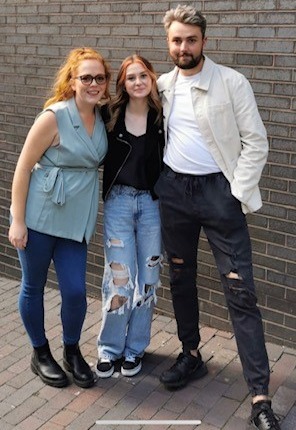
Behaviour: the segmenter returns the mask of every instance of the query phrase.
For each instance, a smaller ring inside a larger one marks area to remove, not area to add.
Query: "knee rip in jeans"
[[[126,286],[126,288],[127,288],[129,280],[129,272],[128,267],[122,264],[113,262],[110,265],[112,273],[113,279],[113,284],[116,290],[117,286],[118,288]],[[112,297],[111,299],[109,311],[113,311],[120,308],[128,301],[128,297],[118,294],[115,293]]]
[[[156,302],[156,290],[160,283],[159,281],[159,283],[155,285],[145,284],[144,290],[145,294],[142,298],[136,302],[136,306],[139,307],[144,305],[149,306],[151,306],[152,300],[155,304]]]
[[[115,310],[120,309],[127,301],[129,299],[123,296],[118,295],[114,295],[111,300],[109,312],[111,312]]]
[[[237,294],[241,293],[244,289],[243,284],[243,280],[241,276],[235,271],[230,271],[229,273],[225,275],[226,281],[227,279],[227,284],[229,289],[232,293]]]
[[[226,273],[226,277],[230,279],[233,279],[242,280],[242,277],[236,272],[238,271],[230,271],[227,275]]]
[[[108,248],[114,247],[118,247],[123,248],[124,246],[123,241],[119,239],[111,238],[109,239],[107,239],[106,244]]]
[[[148,294],[151,290],[153,287],[152,285],[145,284],[145,295],[149,295]]]
[[[147,267],[153,268],[157,266],[158,264],[161,265],[162,263],[162,261],[163,257],[161,256],[151,256],[153,257],[149,257],[146,259],[147,265]]]
[[[172,257],[171,260],[172,266],[174,271],[177,276],[178,273],[179,275],[184,264],[184,260],[181,258],[176,257]]]
[[[182,265],[184,264],[184,260],[181,258],[176,257],[172,257],[171,259],[172,263],[176,264],[177,265]]]

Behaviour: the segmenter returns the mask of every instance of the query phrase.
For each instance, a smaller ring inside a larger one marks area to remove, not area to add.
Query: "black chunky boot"
[[[34,347],[34,349],[31,360],[31,368],[32,372],[39,376],[44,383],[51,386],[60,388],[68,385],[68,379],[66,374],[64,371],[55,360],[52,355],[48,343],[40,347]]]
[[[80,387],[84,388],[88,388],[94,385],[95,380],[94,379],[94,375],[91,369],[84,359],[82,355],[78,344],[70,345],[64,344],[64,359],[63,361],[65,369],[69,372],[73,374],[73,379],[76,384]]]

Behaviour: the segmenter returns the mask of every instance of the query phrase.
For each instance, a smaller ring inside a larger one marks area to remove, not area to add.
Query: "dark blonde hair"
[[[61,66],[56,75],[55,81],[51,90],[51,97],[45,102],[44,107],[45,108],[51,104],[60,101],[67,100],[73,97],[74,93],[71,84],[71,79],[74,77],[77,70],[82,61],[87,60],[96,60],[100,62],[104,67],[107,80],[107,84],[105,93],[105,97],[108,98],[110,97],[109,91],[109,87],[111,75],[109,66],[99,52],[91,48],[78,48],[71,50],[68,56],[65,61]]]
[[[156,122],[160,124],[162,117],[162,107],[158,93],[157,86],[157,79],[156,74],[153,67],[151,63],[140,55],[134,54],[135,55],[128,56],[122,63],[119,70],[116,82],[116,94],[109,104],[108,108],[110,116],[110,119],[106,125],[108,130],[108,131],[112,131],[118,119],[120,112],[122,108],[129,100],[129,96],[125,89],[125,83],[126,79],[127,69],[130,65],[134,63],[138,63],[142,65],[150,77],[152,81],[152,86],[150,94],[148,96],[148,104],[150,108],[154,109],[157,113]]]
[[[203,39],[205,37],[206,27],[207,24],[206,19],[202,14],[193,7],[188,5],[178,5],[175,9],[171,9],[167,11],[163,19],[163,24],[167,33],[173,21],[177,21],[183,24],[187,24],[196,26],[200,27]]]

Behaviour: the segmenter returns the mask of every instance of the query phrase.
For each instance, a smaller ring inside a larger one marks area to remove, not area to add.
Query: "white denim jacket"
[[[268,144],[266,132],[258,110],[253,91],[249,82],[242,74],[230,68],[215,63],[206,56],[198,85],[191,88],[191,94],[197,123],[213,157],[230,184],[232,194],[241,202],[243,213],[253,212],[259,209],[262,205],[261,197],[258,185],[268,154]],[[170,72],[162,75],[158,80],[158,87],[163,106],[165,135],[167,147],[168,125],[168,120],[171,110],[174,94],[174,87],[178,72],[178,67]]]

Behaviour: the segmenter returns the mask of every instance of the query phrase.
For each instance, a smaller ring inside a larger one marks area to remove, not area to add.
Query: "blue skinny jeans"
[[[87,251],[87,246],[85,241],[81,243],[76,241],[61,238],[41,233],[28,229],[28,242],[25,250],[18,250],[19,258],[22,270],[22,276],[21,289],[19,297],[19,310],[25,327],[33,347],[38,347],[44,345],[47,341],[45,332],[44,315],[44,290],[47,279],[48,271],[51,261],[53,261],[57,276],[61,297],[61,316],[63,331],[63,340],[65,344],[74,344],[79,341],[87,307],[85,282]]]

